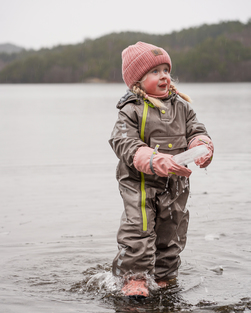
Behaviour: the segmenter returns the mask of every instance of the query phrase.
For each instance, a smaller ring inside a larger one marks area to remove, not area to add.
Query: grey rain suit
[[[189,182],[187,178],[174,175],[168,178],[145,174],[138,171],[133,164],[133,159],[139,147],[146,146],[153,148],[159,143],[159,152],[174,155],[185,151],[190,140],[194,137],[200,135],[208,135],[204,125],[198,122],[196,115],[189,103],[172,93],[164,102],[166,109],[161,111],[132,93],[129,90],[116,106],[119,110],[118,119],[115,125],[109,142],[119,160],[116,172],[116,177],[119,183],[119,188],[124,204],[124,210],[117,236],[119,251],[113,262],[113,275],[118,276],[135,273],[146,273],[155,276],[155,280],[169,279],[176,276],[180,262],[179,254],[185,248],[189,214],[186,205],[189,192]]]

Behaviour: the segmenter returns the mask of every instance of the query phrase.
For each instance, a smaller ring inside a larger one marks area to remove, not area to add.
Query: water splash
[[[170,214],[170,218],[173,219],[172,212],[172,211],[171,207],[168,207],[168,209]]]
[[[199,288],[203,288],[206,294],[208,291],[204,283],[204,277],[200,277],[200,282],[191,286],[184,291],[184,287],[180,286],[178,280],[172,285],[165,289],[160,289],[154,280],[151,276],[146,275],[148,286],[149,284],[150,297],[143,299],[124,298],[120,291],[123,284],[123,279],[112,276],[111,266],[107,264],[99,264],[94,267],[89,268],[83,272],[84,277],[83,281],[73,285],[70,291],[86,297],[91,301],[97,302],[101,305],[121,313],[132,312],[154,312],[158,313],[183,312],[195,312],[193,313],[203,312],[207,313],[212,312],[237,313],[242,312],[247,313],[251,308],[251,299],[249,298],[241,299],[240,303],[229,305],[221,305],[215,302],[202,299],[196,303],[192,304],[187,302],[183,297],[186,293],[193,292]]]
[[[99,289],[100,292],[101,290],[102,289],[112,293],[117,293],[122,287],[122,280],[114,276],[113,276],[111,272],[105,272],[103,273],[98,273],[94,275],[90,278],[86,284],[87,291],[98,289]]]
[[[121,297],[121,290],[125,281],[125,279],[119,277],[115,277],[112,273],[111,266],[106,264],[102,265],[98,264],[97,266],[88,268],[87,270],[83,272],[84,277],[83,281],[72,286],[70,290],[71,292],[86,293],[93,293],[98,294],[96,293],[102,294],[106,296],[108,295],[119,296]],[[157,292],[161,289],[156,282],[153,276],[151,276],[146,273],[142,274],[146,280],[151,296]],[[173,289],[177,285],[171,284],[169,289]],[[135,274],[130,274],[132,275],[128,275],[127,279],[134,275],[135,278]]]
[[[92,275],[90,279],[87,281],[86,286],[86,290],[87,292],[94,291],[105,292],[106,294],[113,295],[121,295],[121,290],[125,281],[125,279],[119,277],[115,277],[112,273],[111,271],[106,271]],[[161,288],[158,285],[155,281],[153,277],[147,274],[144,274],[144,279],[145,277],[150,292],[153,292]],[[128,275],[127,279],[128,279],[132,276],[136,276],[133,273],[132,275]]]

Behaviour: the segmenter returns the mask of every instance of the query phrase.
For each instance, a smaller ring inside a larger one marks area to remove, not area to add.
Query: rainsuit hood
[[[133,103],[137,104],[138,100],[137,96],[130,90],[128,89],[125,95],[121,97],[121,98],[118,103],[117,102],[116,108],[121,109],[128,103]]]

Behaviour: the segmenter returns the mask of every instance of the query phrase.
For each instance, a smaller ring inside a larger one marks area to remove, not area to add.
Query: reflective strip
[[[146,197],[145,184],[145,180],[144,173],[141,172],[141,207],[143,223],[143,231],[147,231],[147,218],[145,205],[146,203]]]
[[[154,156],[158,153],[158,149],[160,145],[158,143],[155,147],[155,148],[151,156],[150,161],[150,168],[153,174],[156,174],[153,167],[153,160]]]
[[[147,223],[146,206],[145,208],[146,202],[146,198],[145,183],[145,179],[144,174],[145,173],[141,172],[141,206],[143,225],[143,231],[147,231]],[[144,100],[144,107],[142,119],[141,130],[140,136],[142,141],[144,142],[144,137],[145,127],[148,110],[148,105]]]
[[[209,145],[209,143],[202,139],[199,139],[199,141],[201,141],[206,144]]]
[[[195,139],[196,141],[196,137],[195,137],[189,142],[188,149],[190,149],[191,144]],[[198,140],[208,145],[210,144],[206,141],[200,138]]]

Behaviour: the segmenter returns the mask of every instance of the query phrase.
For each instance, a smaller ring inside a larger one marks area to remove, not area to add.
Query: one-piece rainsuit
[[[148,102],[128,91],[116,106],[119,110],[118,119],[115,125],[109,142],[120,161],[117,166],[116,177],[119,183],[119,188],[124,204],[124,210],[117,236],[119,251],[113,262],[113,275],[118,276],[136,273],[154,275],[156,280],[168,279],[176,277],[180,261],[179,253],[185,248],[189,214],[186,205],[189,192],[189,178],[173,175],[169,177],[160,177],[156,175],[149,175],[139,172],[134,166],[133,161],[136,151],[143,146],[154,148],[158,143],[160,152],[174,155],[185,151],[190,140],[194,137],[200,135],[208,135],[205,126],[197,120],[196,115],[189,103],[175,94],[171,94],[164,102],[166,109],[160,110]]]

